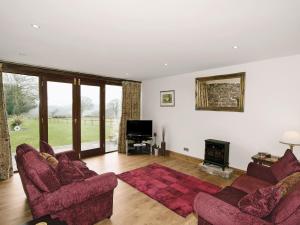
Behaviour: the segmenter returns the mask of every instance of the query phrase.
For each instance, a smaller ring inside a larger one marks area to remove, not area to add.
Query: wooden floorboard
[[[96,224],[99,225],[160,225],[164,224],[169,225],[181,225],[183,224],[196,225],[196,217],[191,213],[187,218],[183,218],[151,198],[135,189],[129,185],[120,180],[114,194],[114,209],[113,214],[110,220],[106,219]],[[102,156],[93,157],[84,160],[87,164],[89,168],[99,173],[110,172],[120,173],[140,167],[145,166],[151,163],[156,162],[182,172],[199,178],[222,187],[230,185],[235,178],[239,176],[239,172],[234,173],[231,179],[225,179],[217,176],[211,175],[201,171],[196,163],[172,157],[159,157],[144,155],[127,156],[123,154],[113,153]],[[31,215],[21,183],[19,175],[15,174],[12,178],[6,181],[0,182],[0,225],[19,225],[31,219]]]

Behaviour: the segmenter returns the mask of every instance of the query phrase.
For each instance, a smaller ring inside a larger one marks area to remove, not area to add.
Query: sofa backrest
[[[272,222],[275,224],[285,224],[283,225],[295,224],[291,221],[300,221],[300,182],[299,182],[288,195],[283,198],[272,212],[271,215]]]
[[[29,202],[30,207],[32,203],[33,202],[42,195],[41,191],[39,190],[29,178],[26,174],[23,165],[22,160],[22,156],[26,153],[30,151],[36,151],[34,148],[29,145],[25,144],[24,144],[17,146],[16,154],[15,158],[19,174],[19,176],[20,176],[23,188]]]
[[[56,190],[60,187],[60,183],[53,168],[39,155],[38,151],[31,146],[26,144],[23,144],[17,147],[16,155],[16,159],[19,172],[22,181],[23,187],[29,201],[32,202],[37,198],[44,192],[51,192]]]

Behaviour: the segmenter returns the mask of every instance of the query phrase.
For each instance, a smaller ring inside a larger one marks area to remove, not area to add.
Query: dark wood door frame
[[[115,84],[107,83],[106,82],[105,87],[108,85],[114,86],[118,86],[122,87],[122,84]],[[104,153],[107,154],[105,153],[110,153],[118,151],[118,149],[114,149],[116,150],[111,150],[113,151],[106,152],[106,149]],[[105,114],[106,106],[106,102],[104,100],[104,116]],[[105,99],[106,94],[106,90],[105,89],[104,97]],[[104,142],[104,146],[105,148],[105,144]],[[106,127],[105,124],[104,126]]]
[[[96,86],[100,88],[99,97],[100,102],[99,107],[99,113],[100,111],[99,118],[100,135],[99,139],[100,141],[99,146],[99,148],[92,149],[84,151],[80,151],[80,154],[81,158],[104,154],[105,152],[105,83],[100,81],[96,82],[88,79],[78,79],[79,86],[78,95],[78,100],[79,98],[78,105],[79,105],[78,112],[78,121],[80,121],[78,124],[79,128],[78,130],[79,134],[77,139],[79,140],[79,149],[81,149],[81,112],[81,104],[80,106],[81,92],[80,94],[81,89],[80,86],[83,85]]]
[[[77,94],[78,96],[77,89],[78,89],[77,84],[77,78],[55,77],[44,76],[40,76],[40,92],[39,90],[40,96],[40,140],[43,141],[48,142],[48,94],[47,81],[52,82],[67,83],[72,84],[72,137],[73,141],[72,145],[73,147],[68,150],[73,150],[79,153],[78,143],[77,139],[78,135],[78,111]]]
[[[39,95],[40,99],[39,114],[40,142],[44,141],[48,142],[48,112],[47,85],[47,81],[73,83],[73,115],[73,147],[76,152],[80,154],[80,106],[77,99],[80,99],[80,84],[81,80],[92,85],[100,85],[100,154],[106,153],[105,150],[105,86],[108,85],[122,86],[122,81],[128,81],[142,83],[139,81],[129,80],[96,75],[77,72],[67,71],[57,69],[21,64],[4,61],[0,61],[2,64],[2,71],[5,73],[10,73],[33,76],[39,77]],[[95,155],[92,150],[90,154]],[[99,154],[98,150],[97,154]]]

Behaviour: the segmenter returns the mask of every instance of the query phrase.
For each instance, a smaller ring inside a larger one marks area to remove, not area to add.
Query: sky
[[[72,84],[66,83],[52,82],[48,82],[48,104],[50,105],[63,106],[70,105],[72,102]],[[90,98],[95,106],[100,104],[99,103],[99,97],[100,87],[94,86],[85,85],[81,85],[81,96],[85,96]],[[106,103],[107,103],[112,100],[118,98],[122,99],[122,89],[120,86],[106,85]]]
[[[68,83],[53,82],[49,81],[47,82],[48,92],[48,105],[51,106],[63,106],[65,107],[69,105],[72,105],[72,84]],[[96,86],[85,85],[81,85],[81,96],[85,96],[90,98],[95,106],[99,105],[99,97],[100,87]],[[117,98],[122,100],[122,87],[120,86],[110,85],[106,85],[106,104],[110,101]],[[11,80],[5,79],[4,82],[13,82],[13,80]],[[37,82],[37,87],[38,85],[38,78],[34,81]],[[8,78],[8,76],[4,76],[4,78]],[[19,76],[25,76],[23,75],[16,75]],[[10,74],[6,73],[8,74],[6,75],[12,75]]]

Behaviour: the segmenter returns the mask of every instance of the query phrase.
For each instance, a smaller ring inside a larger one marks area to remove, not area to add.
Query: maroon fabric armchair
[[[91,225],[103,219],[111,217],[113,208],[113,192],[117,184],[117,179],[114,173],[106,173],[99,175],[93,172],[94,175],[81,181],[71,183],[66,185],[62,185],[56,182],[55,174],[52,168],[40,157],[38,152],[31,146],[24,144],[17,147],[17,151],[16,160],[19,173],[24,190],[26,194],[31,211],[34,218],[38,218],[45,215],[49,215],[53,218],[57,218],[64,221],[69,225]],[[43,184],[47,189],[47,183],[51,182],[51,187],[52,191],[41,190],[40,186],[37,185],[37,182],[44,182]],[[24,157],[30,152],[30,157]],[[27,167],[30,167],[30,173]],[[47,181],[45,177],[49,179],[52,179]]]
[[[271,214],[264,218],[259,218],[243,212],[238,207],[238,203],[240,199],[249,193],[253,193],[259,188],[265,187],[278,183],[271,170],[271,168],[253,163],[249,163],[246,174],[243,175],[236,179],[231,186],[226,187],[219,192],[213,195],[201,192],[196,197],[194,203],[194,209],[198,217],[198,225],[276,225],[300,225],[300,183],[298,183],[291,193],[284,197],[272,211]]]

